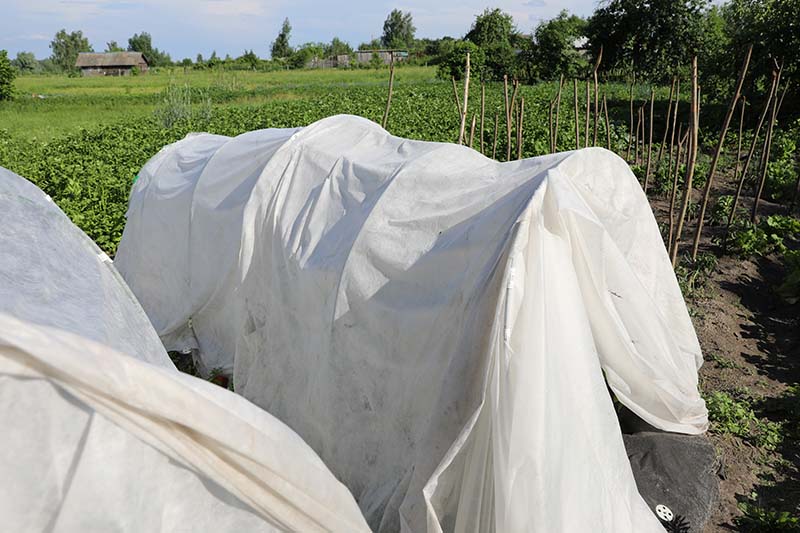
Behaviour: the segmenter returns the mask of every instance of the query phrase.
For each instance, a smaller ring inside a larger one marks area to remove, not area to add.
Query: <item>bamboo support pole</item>
[[[635,72],[633,72],[632,79],[630,89],[630,128],[627,151],[626,154],[626,160],[630,163],[630,158],[632,145],[634,138],[634,103],[633,94],[635,82]]]
[[[597,146],[598,126],[600,110],[599,111],[598,74],[598,70],[602,60],[603,52],[603,47],[601,44],[600,50],[593,69],[594,93],[594,112],[593,135],[593,146]]]
[[[390,73],[388,91],[388,96],[386,106],[382,120],[381,126],[386,129],[387,124],[391,105],[393,89],[393,85],[395,72],[395,68],[393,56],[390,65]]]
[[[746,176],[753,156],[756,148],[758,137],[762,128],[770,107],[772,100],[776,97],[777,79],[777,71],[772,71],[772,78],[771,87],[755,130],[747,156],[739,178],[737,188],[729,215],[726,227],[726,235],[728,234],[738,205]]]
[[[523,149],[523,142],[524,108],[524,97],[521,97],[520,100],[519,111],[517,123],[517,145],[518,149],[517,154],[517,160],[522,159]]]
[[[756,223],[759,204],[765,183],[768,171],[774,125],[776,120],[778,104],[777,93],[773,101],[773,105],[766,136],[762,159],[763,160],[761,176],[758,185],[757,191],[754,200],[751,213],[751,222]],[[779,87],[782,71],[782,67],[778,70],[777,81]]]
[[[656,172],[660,165],[665,147],[667,138],[670,128],[670,120],[673,104],[672,99],[673,101],[676,79],[675,75],[673,77],[670,89],[667,113],[664,125],[664,130],[662,140],[659,149],[655,164]]]
[[[578,90],[578,84],[577,79],[573,79],[574,91],[574,104],[575,126],[575,148],[576,150],[580,149],[580,138],[579,115]]]
[[[470,55],[468,51],[466,55],[465,78],[464,90],[463,105],[461,112],[461,120],[459,132],[458,144],[463,144],[464,142],[465,131],[468,106],[469,87],[470,75]]]
[[[560,103],[564,79],[563,73],[560,77],[559,86],[556,99],[555,114],[555,122],[553,136],[553,148],[552,152],[557,152],[558,150],[557,146],[558,142],[559,121],[560,111]]]
[[[680,160],[683,146],[688,136],[688,130],[681,138],[680,130],[683,125],[679,125],[679,140],[677,148],[677,154],[674,175],[671,174],[672,178],[672,183],[669,210],[669,228],[667,246],[670,253],[672,248],[675,219],[675,203],[677,195],[677,189],[680,165]]]
[[[496,159],[496,153],[498,136],[499,128],[499,113],[495,111],[494,130],[493,142],[492,151],[492,159]]]
[[[691,73],[692,95],[690,113],[691,118],[690,127],[688,161],[685,178],[683,199],[680,214],[678,219],[674,239],[674,243],[671,252],[671,260],[673,268],[676,266],[681,236],[686,217],[691,196],[693,179],[698,149],[699,111],[699,94],[697,64],[697,56],[693,56]]]
[[[481,83],[481,91],[480,124],[480,152],[485,155],[484,141],[485,121],[485,82],[482,78]]]
[[[645,170],[644,193],[647,194],[649,183],[651,168],[652,150],[653,132],[654,110],[654,100],[655,96],[653,87],[651,87],[651,91],[649,113],[649,130],[647,146],[646,171]]]
[[[753,48],[751,44],[748,49],[742,66],[738,78],[735,92],[731,100],[723,122],[722,130],[720,134],[711,164],[709,174],[706,181],[694,237],[692,249],[692,261],[696,260],[704,224],[704,218],[719,160],[722,150],[729,125],[735,111],[736,104],[740,96],[741,91],[748,68]]]
[[[591,109],[590,108],[590,81],[587,77],[586,88],[586,99],[585,114],[584,147],[588,147],[589,145],[590,116]]]

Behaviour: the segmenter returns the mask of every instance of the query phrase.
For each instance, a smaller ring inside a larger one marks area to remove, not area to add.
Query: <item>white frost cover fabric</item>
[[[419,532],[659,532],[663,528],[637,492],[606,381],[619,400],[648,422],[664,430],[695,434],[707,429],[707,411],[697,389],[700,348],[648,202],[625,162],[610,152],[595,148],[506,163],[494,162],[463,146],[402,140],[361,118],[337,115],[297,131],[264,130],[229,139],[201,134],[167,147],[147,164],[133,189],[127,223],[115,262],[168,346],[196,349],[204,366],[232,371],[236,390],[293,427],[352,491],[373,530]]]
[[[302,531],[370,531],[353,497],[295,432],[245,399],[215,385],[181,373],[174,368],[148,320],[111,264],[39,189],[13,173],[0,168],[0,423],[4,429],[0,457],[0,512],[4,531],[124,532],[225,531],[247,532]]]

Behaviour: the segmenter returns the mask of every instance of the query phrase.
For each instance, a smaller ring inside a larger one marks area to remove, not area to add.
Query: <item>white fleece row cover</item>
[[[12,532],[185,532],[370,531],[354,499],[301,438],[282,423],[237,394],[177,371],[144,313],[110,261],[39,188],[18,176],[0,167],[0,425],[4,429],[0,450],[0,529]]]
[[[707,429],[707,411],[697,389],[700,348],[648,202],[626,163],[611,152],[595,148],[499,164],[464,146],[413,141],[392,136],[371,121],[351,116],[334,116],[299,130],[260,130],[232,138],[200,134],[168,146],[147,163],[132,191],[127,223],[115,262],[170,349],[196,349],[205,368],[232,371],[236,390],[295,429],[354,494],[373,531],[657,533],[664,530],[637,491],[606,382],[619,400],[648,422],[665,430],[695,434]]]

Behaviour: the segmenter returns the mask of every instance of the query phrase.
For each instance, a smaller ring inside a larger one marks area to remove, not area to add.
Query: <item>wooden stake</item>
[[[673,120],[671,129],[669,154],[668,175],[672,175],[672,160],[675,137],[675,129],[677,121],[678,112],[680,95],[680,78],[676,77],[676,84],[675,105],[673,111]],[[680,141],[680,135],[679,138]]]
[[[462,113],[462,109],[460,99],[458,94],[456,82],[454,77],[451,76],[452,83],[455,103],[456,105],[459,118],[460,120]]]
[[[519,84],[518,85],[518,80],[514,79],[513,82],[513,87],[512,96],[510,101],[509,114],[508,132],[507,139],[507,161],[511,160],[512,149],[511,144],[511,134],[513,127],[514,112],[515,106],[515,102]]]
[[[738,100],[740,95],[746,73],[748,69],[753,47],[752,43],[749,47],[739,74],[736,89],[725,116],[722,128],[711,164],[709,174],[706,182],[695,233],[692,250],[692,261],[696,260],[704,223],[704,218],[719,159],[727,132]]]
[[[654,88],[651,86],[651,92],[649,114],[649,131],[647,147],[647,157],[644,188],[645,195],[647,193],[649,182],[651,167],[652,150],[653,132],[654,106]]]
[[[390,73],[388,94],[387,102],[381,125],[386,130],[391,103],[393,90],[394,74],[394,65],[393,54],[390,65]]]
[[[564,79],[563,73],[560,77],[559,86],[557,95],[556,100],[555,124],[553,136],[553,152],[557,152],[558,133],[559,127],[559,117],[560,103],[563,85]]]
[[[518,150],[517,155],[517,160],[522,159],[523,147],[523,133],[524,111],[524,97],[520,97],[519,113],[517,123],[517,130],[518,134],[517,143]]]
[[[473,113],[473,115],[470,128],[469,141],[469,147],[473,149],[473,144],[477,118],[475,113]]]
[[[586,86],[586,95],[585,118],[585,128],[584,147],[588,147],[589,145],[590,116],[590,81],[591,80],[587,79]]]
[[[773,105],[764,146],[762,171],[752,208],[751,217],[751,223],[756,223],[759,203],[762,195],[768,170],[774,125],[776,120],[778,103],[777,94],[773,101]],[[778,69],[777,81],[779,86],[782,71],[782,67]]]
[[[607,150],[611,151],[611,144],[610,123],[608,113],[608,109],[606,95],[604,92],[603,97],[603,109],[605,117],[605,124],[607,140]]]
[[[549,103],[548,121],[549,141],[549,153],[554,153],[554,139],[553,116],[553,109],[555,104],[555,100],[551,100]]]
[[[504,75],[503,79],[504,87],[504,95],[506,122],[506,138],[508,147],[506,161],[510,159],[511,126],[511,113],[508,90],[508,76]]]
[[[496,159],[496,154],[498,134],[499,122],[499,113],[495,112],[494,129],[493,143],[492,152],[492,159]]]
[[[757,144],[757,140],[769,110],[772,100],[776,97],[777,79],[777,71],[772,71],[772,78],[771,87],[769,92],[752,139],[749,151],[740,175],[739,180],[726,227],[726,235],[728,234],[738,205],[746,176]]]
[[[692,183],[695,167],[698,148],[699,112],[699,95],[697,65],[697,56],[694,56],[692,62],[692,72],[691,76],[692,84],[692,96],[690,114],[691,118],[690,129],[688,161],[685,181],[684,186],[684,192],[682,205],[676,228],[674,244],[671,251],[671,260],[673,268],[676,266],[681,236],[691,196],[692,188]]]
[[[626,160],[630,163],[631,148],[634,138],[634,104],[633,95],[635,80],[635,72],[633,72],[632,79],[630,89],[630,128],[629,139],[626,156]]]
[[[669,231],[667,245],[668,249],[671,253],[673,242],[673,238],[675,218],[674,210],[677,193],[677,188],[682,148],[689,132],[687,131],[681,138],[680,131],[681,125],[679,125],[679,141],[677,149],[677,160],[673,176],[669,209]]]
[[[465,134],[466,120],[468,105],[469,86],[470,76],[470,54],[468,51],[466,55],[465,79],[463,103],[463,106],[461,114],[461,119],[459,135],[458,144],[463,144]]]
[[[670,130],[670,117],[672,109],[672,101],[677,77],[673,76],[671,84],[668,102],[668,106],[663,135],[656,160],[655,166],[656,172],[657,172],[661,162],[669,130]],[[668,173],[667,176],[672,175]]]
[[[485,82],[482,78],[481,83],[481,104],[480,127],[480,150],[481,154],[485,154],[484,143],[484,132],[485,128],[484,124],[485,114]]]
[[[573,79],[574,85],[574,104],[575,126],[575,149],[579,150],[580,148],[579,107],[578,100],[578,84],[577,79]]]
[[[597,146],[598,124],[600,111],[599,108],[598,83],[598,70],[602,59],[603,51],[603,47],[602,44],[593,70],[594,90],[594,121],[593,142],[593,146]]]
[[[642,125],[642,115],[641,108],[637,110],[637,121],[635,139],[635,145],[634,164],[637,165],[639,164],[639,148],[640,132]]]

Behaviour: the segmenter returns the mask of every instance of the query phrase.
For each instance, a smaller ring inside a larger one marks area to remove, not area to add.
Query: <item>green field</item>
[[[389,70],[302,70],[265,72],[175,70],[125,78],[71,78],[63,76],[30,76],[17,79],[17,98],[0,104],[0,164],[36,183],[51,196],[68,215],[108,253],[113,254],[122,231],[130,185],[141,166],[161,148],[195,130],[234,135],[261,128],[303,126],[330,115],[348,113],[380,122],[386,105]],[[450,81],[438,79],[434,67],[397,67],[387,130],[395,135],[420,140],[456,142],[460,122]],[[524,100],[522,157],[549,153],[549,106],[558,89],[555,82],[520,87],[517,100]],[[498,117],[497,159],[504,160],[507,152],[502,82],[486,84],[486,110],[483,132],[485,153],[491,157],[494,141],[494,121]],[[607,95],[611,120],[611,148],[622,154],[628,145],[629,88],[623,84],[602,84],[601,91]],[[573,89],[570,83],[564,87],[559,113],[559,150],[575,148],[575,131]],[[656,123],[663,123],[669,87],[658,87],[656,94]],[[467,118],[480,115],[480,84],[473,80]],[[585,108],[585,85],[579,85],[579,119],[583,131]],[[638,86],[633,93],[638,106],[649,97],[649,86]],[[598,124],[598,145],[606,146],[605,126],[602,116]],[[512,137],[511,155],[517,158],[516,133]],[[473,147],[480,149],[480,119]]]

